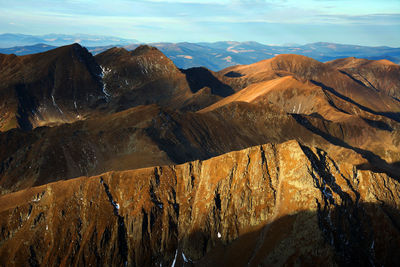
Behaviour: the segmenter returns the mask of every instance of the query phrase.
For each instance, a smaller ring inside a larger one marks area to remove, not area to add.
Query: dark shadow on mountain
[[[350,114],[350,113],[344,110],[337,106],[336,105],[333,101],[329,95],[326,91],[322,90],[326,96],[327,98],[328,103],[333,107],[341,112],[346,114]]]
[[[184,70],[180,70],[186,75],[186,79],[189,85],[192,92],[195,93],[201,89],[205,87],[210,87],[212,94],[224,97],[228,96],[234,93],[234,90],[229,85],[225,84],[218,79],[207,69],[203,67],[196,67],[188,69]]]
[[[36,108],[37,104],[35,103],[34,99],[29,93],[29,91],[26,84],[18,84],[15,86],[15,90],[18,100],[18,110],[17,119],[19,126],[22,130],[27,131],[31,130],[33,127],[29,119],[29,118],[32,114],[32,111],[37,109]]]
[[[382,170],[369,163],[364,163],[356,166],[358,170],[370,170],[374,172],[379,172]],[[400,170],[400,162],[394,162],[390,164],[393,168],[396,168]]]
[[[377,129],[382,130],[389,131],[389,132],[393,131],[393,128],[389,125],[386,123],[382,121],[372,120],[366,118],[362,118],[368,125]]]
[[[396,112],[377,112],[356,102],[350,98],[346,96],[341,94],[332,88],[327,86],[322,83],[318,82],[314,80],[310,80],[312,83],[328,91],[343,100],[355,105],[362,110],[366,111],[373,114],[378,115],[384,116],[391,119],[395,120],[396,122],[400,122],[400,113]]]
[[[242,74],[234,71],[229,71],[231,72],[226,73],[224,76],[232,78],[236,78],[244,76]]]
[[[355,82],[362,86],[365,86],[365,84],[360,81],[352,76],[352,75],[342,70],[340,70],[338,71],[345,75],[351,79]],[[375,91],[379,92],[379,90],[378,90],[370,84],[371,87],[369,87],[375,90]]]
[[[318,113],[316,112],[314,112],[310,114],[307,116],[313,117],[319,119],[324,119],[324,117]],[[297,113],[292,113],[295,114]]]
[[[168,254],[169,260],[163,262],[162,258],[154,259],[153,264],[167,263],[169,267],[174,261],[176,266],[308,266],[315,266],[317,262],[319,264],[346,266],[398,266],[400,262],[400,230],[398,226],[400,222],[400,211],[386,204],[349,202],[329,205],[317,201],[317,211],[303,211],[281,217],[258,230],[234,237],[217,229],[211,232],[201,231],[196,231],[180,240],[174,251]],[[222,238],[217,237],[222,232]]]
[[[400,181],[400,169],[397,163],[389,163],[372,152],[367,150],[352,146],[340,139],[327,133],[312,125],[312,124],[305,116],[298,114],[291,114],[292,117],[301,125],[307,129],[315,134],[319,135],[327,141],[335,145],[350,149],[361,155],[364,158],[368,160],[370,168],[369,170],[372,170],[376,172],[380,172],[385,173],[396,180]],[[364,165],[364,170],[366,167]]]
[[[152,125],[144,130],[152,138],[161,150],[166,152],[171,160],[176,163],[179,164],[195,160],[203,160],[219,155],[206,150],[208,149],[200,149],[192,143],[184,133],[187,129],[183,124],[165,112],[161,112],[158,116],[165,123],[162,123],[163,127],[160,127],[158,122],[154,120]],[[207,147],[208,143],[207,140],[211,140],[209,133],[201,127],[196,127],[198,131],[195,135],[201,137],[200,143]],[[196,123],[195,120],[189,123]],[[164,127],[168,131],[163,131]]]

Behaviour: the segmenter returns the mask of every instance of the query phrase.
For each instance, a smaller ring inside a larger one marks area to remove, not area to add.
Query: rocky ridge
[[[0,197],[1,238],[0,249],[0,259],[14,266],[29,262],[35,265],[126,265],[133,266],[168,265],[185,266],[214,264],[242,266],[297,264],[360,265],[391,265],[399,261],[398,248],[400,244],[399,227],[399,181],[384,174],[359,169],[357,165],[363,160],[350,150],[340,149],[340,153],[330,153],[319,148],[306,146],[296,141],[290,141],[280,144],[268,144],[222,155],[208,160],[191,162],[175,166],[154,167],[129,171],[105,173],[99,176],[62,181],[28,189]]]

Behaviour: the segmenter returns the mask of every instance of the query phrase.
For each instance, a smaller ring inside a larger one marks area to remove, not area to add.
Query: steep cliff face
[[[296,141],[289,141],[281,144],[267,144],[229,153],[203,161],[196,161],[174,166],[155,167],[121,172],[109,172],[99,176],[62,181],[9,194],[0,197],[0,219],[1,225],[0,262],[7,262],[9,266],[18,266],[28,263],[32,265],[91,265],[164,266],[219,265],[223,266],[292,265],[326,264],[331,265],[394,265],[400,263],[400,213],[399,181],[384,174],[360,169],[365,160],[352,150],[331,146],[324,150],[316,147],[306,146]]]

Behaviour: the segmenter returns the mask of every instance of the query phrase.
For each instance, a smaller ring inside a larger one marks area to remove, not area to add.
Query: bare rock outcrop
[[[203,161],[196,161],[174,166],[155,167],[119,172],[109,172],[98,176],[61,181],[0,196],[0,262],[7,262],[7,266],[38,265],[85,265],[166,266],[217,265],[222,266],[295,265],[326,264],[330,266],[341,265],[379,265],[392,266],[400,262],[400,212],[399,181],[384,174],[360,169],[364,159],[353,151],[344,148],[322,149],[304,145],[295,140],[279,144],[267,144],[229,153]]]

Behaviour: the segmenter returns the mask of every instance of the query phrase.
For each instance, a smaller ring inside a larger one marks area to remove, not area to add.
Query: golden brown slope
[[[246,87],[250,84],[268,80],[281,76],[292,75],[304,80],[308,80],[324,89],[324,91],[334,95],[338,98],[348,102],[350,101],[362,109],[368,111],[379,114],[384,114],[397,120],[400,120],[399,116],[395,114],[400,112],[400,103],[394,99],[384,91],[378,91],[366,86],[350,77],[346,74],[332,67],[328,64],[324,64],[310,58],[298,55],[280,55],[273,58],[249,65],[231,67],[220,72],[220,75],[229,75],[229,73],[235,73],[238,78],[230,78],[225,80],[228,84],[230,81],[233,85],[236,83],[245,84]],[[235,79],[241,80],[239,83]]]
[[[317,114],[330,121],[345,121],[352,117],[351,115],[340,110],[330,103],[330,100],[322,88],[308,81],[300,81],[292,76],[286,76],[258,83],[253,83],[242,90],[215,103],[200,111],[200,113],[207,112],[228,104],[232,102],[262,103],[264,102],[277,106],[285,112],[290,113],[311,115],[312,114]]]
[[[279,145],[269,144],[234,152],[204,161],[191,162],[182,165],[158,167],[122,172],[112,172],[94,177],[63,181],[29,189],[0,197],[0,222],[1,228],[0,261],[8,266],[19,266],[28,262],[32,265],[64,266],[71,265],[122,265],[129,266],[170,265],[175,262],[175,266],[208,265],[231,266],[256,266],[260,264],[272,266],[321,264],[326,265],[398,265],[400,244],[399,213],[400,204],[399,181],[384,175],[358,169],[357,165],[362,162],[360,156],[350,150],[331,146],[326,150],[302,145],[294,140]]]
[[[325,63],[327,65],[338,69],[356,81],[361,83],[370,88],[375,90],[384,92],[389,95],[399,100],[400,98],[400,66],[388,60],[371,60],[352,58],[345,58],[332,61]]]

